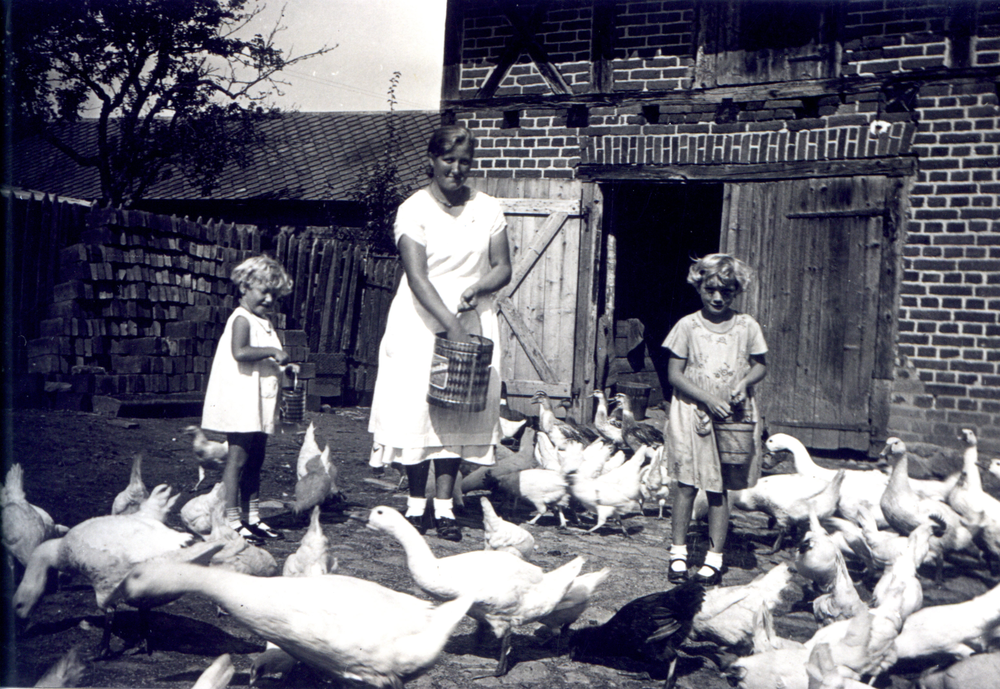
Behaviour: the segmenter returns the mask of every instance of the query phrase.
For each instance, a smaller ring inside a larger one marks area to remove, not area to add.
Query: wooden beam
[[[540,2],[536,8],[530,21],[526,22],[518,12],[514,11],[505,12],[505,15],[515,30],[520,36],[523,47],[528,53],[539,72],[546,81],[554,94],[561,95],[573,94],[572,90],[559,71],[550,61],[547,53],[538,40],[532,28],[539,25],[548,8],[548,2]]]
[[[505,214],[524,215],[549,215],[557,212],[561,212],[571,216],[580,214],[580,204],[578,200],[572,199],[517,198],[498,198],[502,209]]]
[[[613,69],[614,47],[616,31],[616,9],[614,0],[596,0],[593,9],[592,27],[591,62],[593,66],[592,85],[592,90],[598,93],[610,93],[613,89],[614,80]]]
[[[496,302],[499,309],[506,319],[513,333],[518,340],[536,371],[542,380],[549,383],[559,383],[558,377],[545,357],[539,345],[532,335],[527,324],[523,319],[510,299],[505,297],[499,297]]]
[[[571,397],[570,385],[567,383],[548,383],[540,381],[516,380],[506,381],[508,397],[530,397],[536,392],[540,391],[545,392],[547,396],[553,399],[565,399]]]
[[[751,181],[755,182],[808,177],[834,177],[868,175],[883,175],[892,177],[909,176],[916,173],[916,159],[909,157],[893,157],[850,160],[824,161],[794,161],[779,163],[753,164],[661,165],[580,165],[577,169],[577,178],[604,181]]]
[[[524,248],[513,270],[511,279],[507,286],[500,292],[500,296],[508,298],[514,294],[528,273],[534,266],[551,241],[563,226],[568,217],[566,213],[557,212],[548,216],[541,227],[535,234],[530,245]]]
[[[444,49],[441,94],[442,100],[458,99],[460,93],[461,55],[464,21],[463,4],[455,0],[447,1],[444,36]]]
[[[581,229],[578,269],[576,310],[577,316],[575,325],[573,361],[573,385],[574,397],[570,411],[578,419],[591,419],[591,398],[589,393],[596,387],[597,343],[598,324],[597,309],[597,267],[603,218],[603,199],[599,185],[595,183],[584,183],[582,189],[582,199],[586,212]]]

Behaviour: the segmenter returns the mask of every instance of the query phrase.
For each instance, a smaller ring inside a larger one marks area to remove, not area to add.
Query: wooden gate
[[[499,293],[497,303],[501,317],[502,379],[506,382],[510,407],[533,414],[528,399],[539,389],[555,400],[570,399],[574,413],[579,413],[580,395],[574,388],[593,358],[592,328],[578,320],[578,299],[590,296],[593,277],[593,240],[581,213],[581,183],[574,181],[540,180],[480,179],[477,186],[500,200],[507,220],[513,267],[511,283]]]
[[[896,183],[879,176],[850,177],[733,184],[727,185],[720,247],[744,258],[759,271],[757,278],[743,299],[742,307],[762,324],[769,344],[767,380],[761,386],[762,407],[769,432],[787,432],[815,448],[851,448],[870,452],[873,436],[884,432],[887,423],[889,382],[892,375],[892,334],[896,245]]]

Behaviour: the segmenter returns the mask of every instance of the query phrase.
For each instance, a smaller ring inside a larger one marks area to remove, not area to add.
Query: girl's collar
[[[702,325],[712,332],[718,334],[724,334],[728,332],[735,326],[737,318],[740,314],[737,310],[731,310],[731,317],[726,320],[717,323],[709,320],[703,314],[701,309],[696,312],[696,317]]]
[[[473,198],[475,191],[471,188],[467,186],[462,187],[464,190],[464,199],[459,203],[453,203],[447,199],[444,195],[432,182],[426,188],[430,196],[438,203],[448,209],[455,208],[468,204]]]

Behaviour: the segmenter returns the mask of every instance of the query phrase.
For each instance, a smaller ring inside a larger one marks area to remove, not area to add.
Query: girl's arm
[[[491,237],[489,249],[489,255],[491,270],[482,278],[463,292],[459,309],[461,311],[469,310],[476,307],[480,296],[492,294],[510,283],[512,272],[508,238],[506,228]]]
[[[238,315],[233,322],[232,339],[232,355],[236,361],[245,362],[253,362],[269,358],[273,358],[279,365],[283,365],[289,361],[289,356],[282,348],[268,347],[254,347],[250,345],[250,325],[246,318]]]
[[[747,399],[747,389],[759,382],[766,376],[766,366],[765,355],[760,355],[750,355],[751,367],[748,373],[742,380],[738,382],[732,393],[732,402],[735,404],[742,404]]]
[[[683,372],[687,361],[671,354],[668,364],[668,380],[673,387],[695,400],[701,403],[716,417],[723,418],[730,416],[732,411],[729,401],[720,398],[702,389],[689,379]]]
[[[445,304],[439,293],[430,281],[425,247],[405,234],[400,236],[398,246],[409,286],[418,302],[439,321],[447,333],[448,339],[454,341],[469,341],[468,333],[462,326],[457,317]]]

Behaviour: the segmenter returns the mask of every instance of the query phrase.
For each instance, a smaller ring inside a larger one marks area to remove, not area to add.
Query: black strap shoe
[[[462,536],[461,530],[455,519],[442,517],[436,520],[436,525],[437,535],[440,539],[457,542],[462,540]]]

